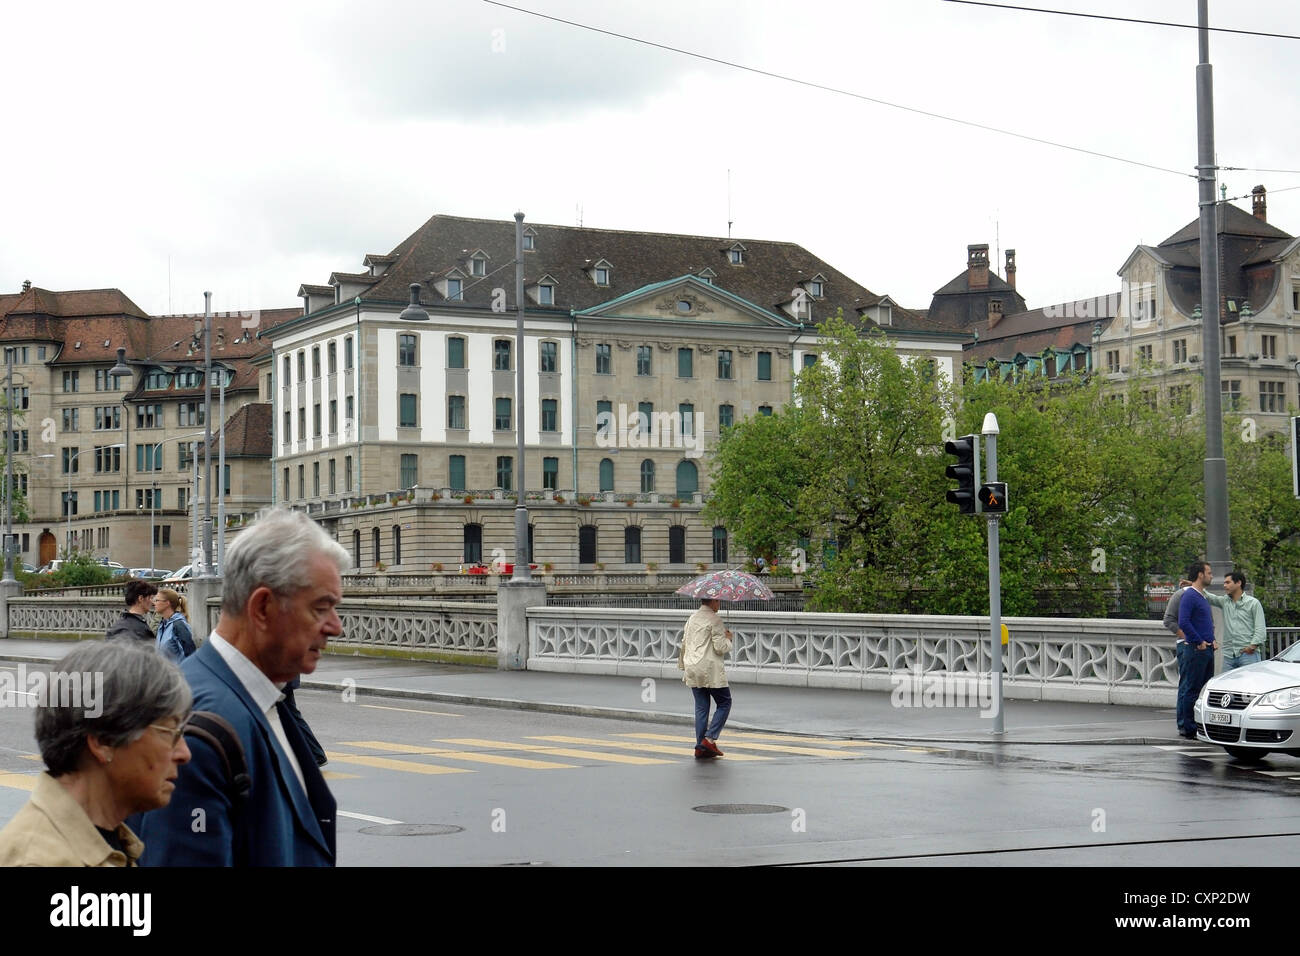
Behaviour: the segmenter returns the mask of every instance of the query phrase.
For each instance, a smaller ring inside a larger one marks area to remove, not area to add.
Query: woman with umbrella
[[[681,587],[676,593],[700,598],[701,606],[687,621],[678,655],[678,668],[684,671],[684,683],[691,688],[695,702],[696,745],[694,754],[697,759],[718,757],[723,755],[716,742],[729,716],[733,701],[726,677],[724,658],[733,649],[732,634],[725,626],[718,613],[721,599],[734,600],[753,597],[769,600],[773,593],[755,578],[742,572],[727,570],[704,575]],[[711,702],[717,705],[710,723],[709,716]]]

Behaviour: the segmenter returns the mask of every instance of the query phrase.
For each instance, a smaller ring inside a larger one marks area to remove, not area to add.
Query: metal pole
[[[218,504],[217,559],[217,569],[224,567],[224,542],[226,525],[225,508],[225,461],[224,400],[226,371],[224,367],[220,368],[221,380],[219,387],[219,430]]]
[[[72,549],[71,494],[72,464],[79,453],[78,451],[77,455],[73,455],[69,461],[68,466],[68,483],[67,494],[65,500],[65,509],[67,520],[67,529],[66,533],[67,539],[66,547],[67,551],[67,556],[71,556]],[[129,509],[129,502],[127,506]]]
[[[1198,154],[1197,162],[1202,329],[1204,365],[1204,402],[1206,421],[1206,447],[1204,467],[1207,544],[1206,559],[1219,570],[1231,567],[1226,469],[1224,454],[1221,396],[1219,256],[1216,221],[1218,208],[1215,199],[1217,169],[1215,165],[1212,68],[1209,62],[1208,0],[1198,0],[1198,23],[1199,61],[1196,71]]]
[[[192,468],[193,476],[190,506],[191,518],[191,535],[190,554],[191,576],[195,576],[193,572],[193,565],[198,563],[197,554],[199,538],[198,519],[198,497],[199,479],[198,458],[195,450],[192,454]]]
[[[212,320],[210,304],[212,292],[205,292],[204,346],[205,364],[205,399],[204,403],[205,437],[204,521],[203,538],[203,569],[205,575],[212,575],[212,503],[211,420],[210,410],[211,404],[211,330]]]
[[[992,645],[992,686],[994,713],[993,734],[1005,733],[1004,720],[1002,678],[1003,671],[1001,633],[999,516],[995,514],[988,517],[988,555],[990,606],[990,634]],[[997,480],[997,442],[998,426],[994,413],[987,413],[983,429],[987,451],[986,481],[991,483]]]
[[[3,581],[7,583],[15,580],[13,565],[14,559],[12,518],[13,514],[13,489],[14,485],[13,466],[13,424],[12,409],[14,389],[13,384],[13,348],[5,348],[6,364],[6,390],[7,433],[9,445],[6,451],[6,483],[5,487],[6,521]]]
[[[515,487],[517,498],[517,506],[515,512],[515,559],[512,581],[530,581],[528,542],[528,516],[526,498],[524,376],[524,319],[523,230],[524,212],[515,212],[515,291],[517,307],[516,346],[516,370],[515,423],[517,438],[517,463]]]
[[[155,540],[156,536],[155,527],[155,509],[156,497],[158,489],[156,481],[152,486],[150,499],[151,517],[150,554],[150,575],[152,576],[153,570],[155,566]]]

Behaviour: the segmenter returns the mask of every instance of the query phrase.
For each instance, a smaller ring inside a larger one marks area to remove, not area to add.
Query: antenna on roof
[[[727,174],[727,238],[730,239],[731,237],[733,222],[732,218],[731,197],[731,171],[728,167]]]
[[[583,209],[581,203],[575,203],[576,226],[580,228],[583,226]]]

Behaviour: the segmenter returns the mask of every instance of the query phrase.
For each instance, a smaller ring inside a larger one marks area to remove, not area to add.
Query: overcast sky
[[[1116,271],[1137,243],[1157,243],[1197,216],[1195,179],[1015,139],[599,34],[474,0],[152,3],[6,4],[0,82],[4,127],[0,291],[17,291],[24,279],[52,290],[118,287],[151,314],[202,311],[204,289],[218,311],[292,306],[299,283],[325,283],[331,271],[361,271],[363,254],[387,252],[435,212],[507,220],[519,209],[536,222],[703,235],[732,236],[798,242],[874,291],[917,309],[965,266],[967,243],[988,242],[1001,272],[999,249],[1017,249],[1019,289],[1032,307],[1118,290]],[[520,7],[867,96],[1188,173],[1195,165],[1195,31],[966,6],[940,0],[654,0],[513,0]],[[1218,155],[1223,165],[1300,171],[1300,40],[1211,34]],[[1210,0],[1211,25],[1300,35],[1300,5],[1291,0]],[[1267,185],[1270,223],[1300,234],[1300,187],[1300,172],[1223,172],[1230,198]],[[1041,6],[1194,23],[1196,0],[1046,0]]]

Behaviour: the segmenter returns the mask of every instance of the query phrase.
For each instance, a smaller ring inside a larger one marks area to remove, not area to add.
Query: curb
[[[360,695],[391,697],[475,706],[655,723],[694,725],[694,718],[685,714],[623,709],[586,705],[489,697],[358,685],[346,685],[322,681],[303,681],[300,686],[305,689],[341,691],[349,689]],[[954,737],[896,736],[869,736],[850,733],[837,734],[815,733],[728,720],[728,726],[752,732],[795,734],[812,739],[818,738],[899,744],[932,743],[975,745],[1020,745],[1043,746],[1068,745],[1117,746],[1145,746],[1171,743],[1167,738],[1132,737],[1113,737],[1070,740],[1034,740],[1002,739],[976,740]]]
[[[312,680],[303,680],[301,688],[341,692],[347,690],[363,696],[377,696],[516,710],[642,722],[694,726],[693,715],[574,704],[424,691]],[[835,734],[801,731],[729,720],[727,726],[751,732],[794,734],[812,739],[821,738],[892,744],[938,744],[976,746],[1022,745],[1027,746],[1153,746],[1177,743],[1178,738],[1126,737],[1110,737],[1079,739],[975,739],[947,736],[871,736],[849,733]],[[0,653],[0,661],[16,663],[49,664],[58,658]]]

